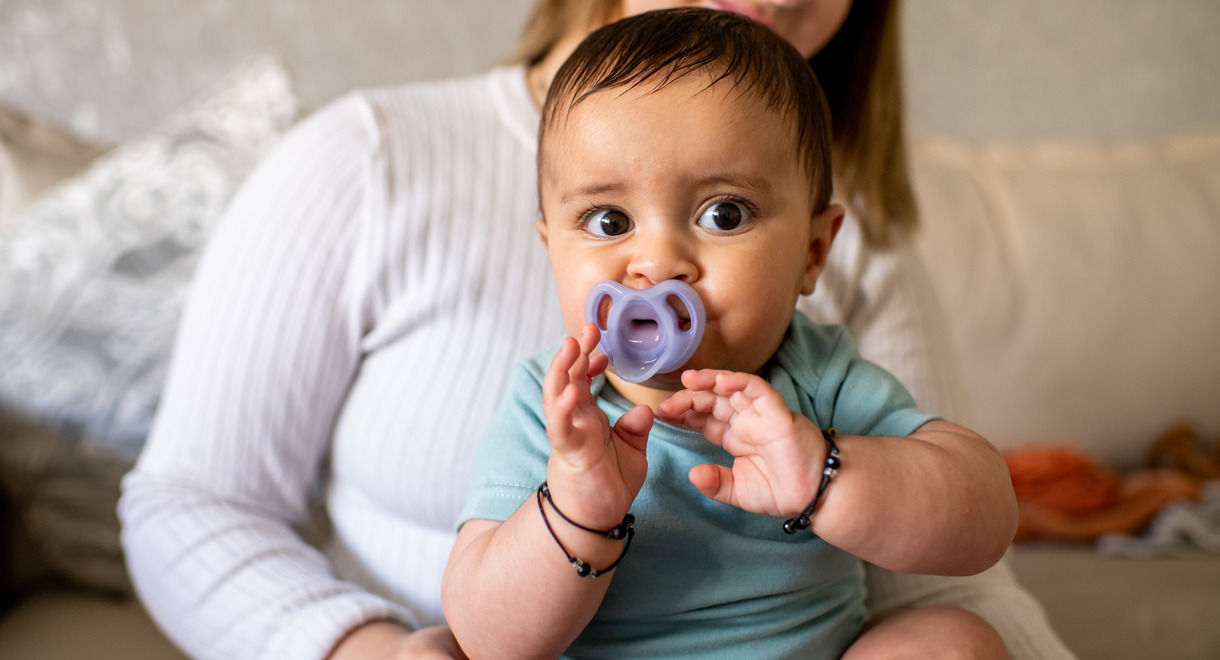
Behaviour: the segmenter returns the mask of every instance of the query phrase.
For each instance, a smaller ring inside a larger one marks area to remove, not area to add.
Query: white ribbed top
[[[362,92],[337,101],[298,126],[240,190],[200,264],[153,432],[136,469],[126,478],[120,509],[125,547],[134,584],[156,621],[193,657],[321,658],[346,631],[371,618],[393,618],[412,626],[441,623],[440,585],[472,453],[505,385],[510,364],[558,337],[562,328],[547,255],[532,226],[537,214],[534,145],[538,114],[529,97],[521,67],[463,79]],[[928,410],[942,411],[949,395],[935,304],[911,251],[870,252],[850,218],[836,241],[817,294],[801,304],[816,320],[846,322],[864,354],[895,372]],[[334,532],[323,553],[305,543],[294,528],[308,521],[310,498],[322,488]]]

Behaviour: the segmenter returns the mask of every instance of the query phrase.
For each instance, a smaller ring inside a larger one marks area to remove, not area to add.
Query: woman
[[[562,330],[546,253],[532,230],[537,213],[534,149],[539,104],[557,66],[588,31],[621,15],[677,4],[711,4],[748,13],[776,30],[812,59],[834,106],[836,189],[853,214],[840,233],[817,295],[802,305],[820,321],[844,321],[857,337],[863,353],[900,376],[926,409],[943,411],[949,397],[935,309],[904,236],[915,220],[903,157],[895,3],[839,0],[731,3],[541,0],[522,42],[521,64],[474,77],[352,94],[301,123],[240,191],[201,263],[154,431],[120,503],[132,579],[153,616],[177,643],[197,657],[446,657],[459,654],[440,614],[440,582],[471,456],[514,362],[557,337]],[[973,608],[1000,630],[1016,656],[1064,654],[1035,605],[1004,573],[954,582],[872,572],[873,613],[883,613],[918,598],[920,603],[949,602]],[[333,528],[320,552],[301,539],[313,503],[322,498]]]

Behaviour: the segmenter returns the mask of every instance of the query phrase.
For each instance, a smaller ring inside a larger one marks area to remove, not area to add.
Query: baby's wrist
[[[797,414],[798,430],[802,443],[806,448],[802,462],[803,466],[803,476],[799,482],[799,487],[793,489],[786,501],[792,515],[804,509],[816,495],[824,468],[828,450],[822,430],[811,420]]]
[[[629,511],[632,501],[623,494],[615,494],[616,488],[610,486],[600,487],[594,485],[595,481],[586,475],[554,475],[555,470],[548,470],[547,486],[552,504],[574,522],[586,527],[596,529],[607,529],[619,524]]]
[[[817,484],[811,501],[798,513],[784,522],[783,527],[784,531],[791,534],[810,527],[818,506],[822,501],[831,481],[842,465],[840,452],[835,441],[837,433],[835,428],[831,427],[826,429],[818,429],[819,434],[825,443],[825,447],[820,464],[817,471]]]
[[[542,483],[535,494],[538,515],[545,530],[554,540],[564,559],[574,568],[579,577],[598,577],[612,571],[625,556],[634,533],[634,517],[629,513],[615,519],[613,523],[601,523],[585,524],[592,518],[578,517],[585,515],[571,512],[579,509],[575,504],[578,498],[570,498],[571,506],[557,502],[547,481]]]

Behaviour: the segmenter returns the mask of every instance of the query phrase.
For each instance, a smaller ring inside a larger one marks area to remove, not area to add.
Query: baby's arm
[[[932,420],[907,437],[838,435],[841,465],[814,513],[812,531],[833,545],[884,568],[901,572],[964,575],[982,571],[999,560],[1011,540],[1016,526],[1016,505],[1005,463],[997,451],[981,436],[950,422]],[[813,500],[825,461],[826,443],[812,421],[788,409],[781,395],[761,378],[748,374],[705,370],[683,373],[683,389],[658,407],[659,417],[697,429],[736,458],[732,466],[702,465],[691,469],[690,480],[705,496],[758,513],[786,518],[796,515]]]
[[[614,573],[595,578],[581,577],[549,532],[535,497],[531,497],[503,523],[474,519],[461,526],[442,584],[445,616],[462,648],[472,657],[556,657],[565,650],[593,617]],[[579,341],[568,338],[554,358],[543,381],[543,403],[551,452],[547,467],[547,480],[553,503],[570,519],[592,529],[610,529],[622,522],[643,482],[646,471],[645,445],[653,418],[647,407],[640,406],[623,415],[612,428],[590,392],[590,379],[606,368],[605,356],[590,356],[599,339],[595,325],[586,326]],[[579,529],[563,520],[549,503],[543,504],[550,527],[567,552],[599,570],[611,565],[623,552],[624,542]]]

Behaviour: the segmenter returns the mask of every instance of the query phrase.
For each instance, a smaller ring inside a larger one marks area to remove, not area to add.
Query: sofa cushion
[[[37,659],[66,658],[89,658],[93,660],[185,660],[186,656],[172,644],[156,626],[139,603],[132,599],[65,589],[47,589],[36,593],[20,602],[0,620],[0,657]]]
[[[1135,465],[1158,433],[1178,420],[1196,423],[1210,436],[1220,432],[1220,310],[1215,298],[1220,290],[1220,133],[1219,129],[1148,142],[1109,144],[1080,143],[976,144],[921,138],[912,145],[912,165],[923,224],[916,240],[945,306],[968,397],[965,421],[1003,448],[1048,441],[1069,442],[1120,468]]]
[[[119,480],[141,448],[157,403],[184,296],[202,244],[239,183],[297,116],[296,102],[283,69],[275,60],[263,57],[247,63],[214,91],[145,137],[121,145],[23,211],[0,230],[0,468],[0,478],[43,556],[56,570],[83,583],[114,590],[127,589],[115,512]]]
[[[1139,660],[1147,658],[1212,659],[1220,648],[1220,626],[1215,625],[1216,612],[1220,610],[1220,559],[1202,554],[1169,558],[1128,559],[1102,556],[1086,547],[1056,544],[1022,544],[1009,551],[1010,564],[1023,585],[1043,604],[1050,621],[1065,643],[1080,659]]]

